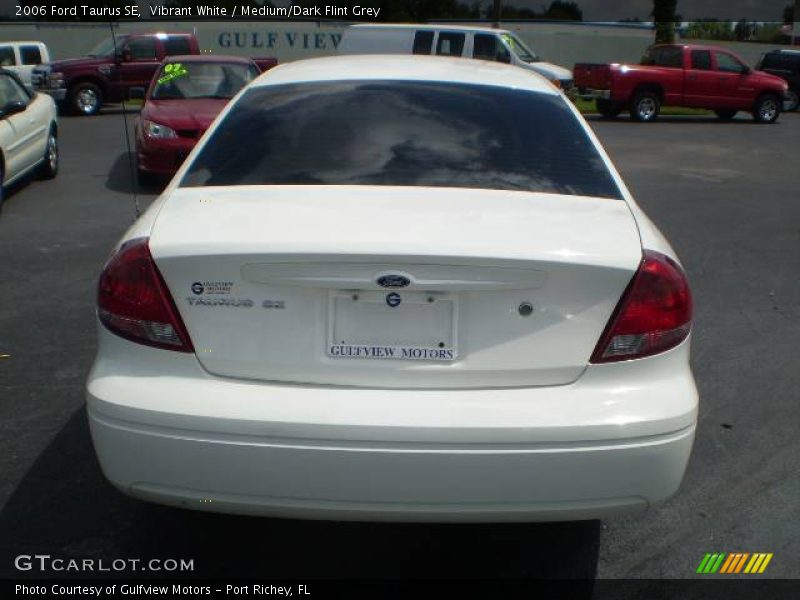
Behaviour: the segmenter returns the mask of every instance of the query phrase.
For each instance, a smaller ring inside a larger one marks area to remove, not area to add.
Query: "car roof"
[[[350,26],[350,28],[357,29],[403,29],[426,30],[467,31],[465,32],[484,32],[496,34],[501,33],[510,33],[510,30],[479,26],[464,26],[456,24],[441,23],[425,24],[402,24],[370,24],[355,24]]]
[[[44,45],[44,43],[40,41],[32,41],[25,40],[21,41],[15,40],[10,41],[4,41],[0,42],[0,45]]]
[[[167,56],[164,60],[164,62],[193,62],[216,63],[231,63],[250,64],[252,60],[246,57],[227,55],[201,54],[194,54],[192,55],[173,55]]]
[[[249,85],[253,87],[283,84],[325,81],[365,80],[441,81],[446,82],[507,87],[555,95],[559,93],[553,85],[542,76],[522,68],[489,61],[437,56],[403,55],[340,55],[302,60],[277,66],[263,74]]]
[[[784,54],[794,56],[800,56],[800,50],[788,49],[774,49],[766,53],[769,54]]]

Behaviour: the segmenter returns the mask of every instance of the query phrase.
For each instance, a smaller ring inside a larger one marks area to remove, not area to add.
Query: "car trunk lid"
[[[388,387],[499,387],[567,384],[580,376],[609,318],[642,258],[636,223],[624,201],[537,193],[441,188],[405,188],[357,186],[240,186],[228,188],[178,188],[162,207],[151,234],[150,249],[183,318],[203,367],[215,375],[303,383]]]

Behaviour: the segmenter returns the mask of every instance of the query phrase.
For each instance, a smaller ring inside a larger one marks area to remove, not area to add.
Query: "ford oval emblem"
[[[385,288],[403,288],[408,286],[411,282],[409,278],[405,276],[397,274],[382,275],[377,280],[378,285]]]

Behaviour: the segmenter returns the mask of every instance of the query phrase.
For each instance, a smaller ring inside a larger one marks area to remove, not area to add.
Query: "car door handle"
[[[726,77],[719,77],[719,81],[726,81],[730,78]]]

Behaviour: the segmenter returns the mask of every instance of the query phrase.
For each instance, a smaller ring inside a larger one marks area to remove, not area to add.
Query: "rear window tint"
[[[0,67],[11,66],[16,66],[16,60],[13,46],[0,46]]]
[[[166,56],[181,55],[187,55],[192,54],[188,36],[174,36],[172,37],[168,37],[164,42],[164,52]]]
[[[703,50],[696,50],[691,52],[692,68],[696,70],[712,70],[711,51]]]
[[[440,32],[438,38],[436,55],[455,56],[461,56],[465,41],[465,34],[461,33],[452,33]]]
[[[432,186],[530,191],[615,198],[620,198],[620,192],[598,152],[561,96],[491,86],[409,81],[338,81],[256,87],[245,93],[220,124],[187,171],[181,186],[279,185],[359,185]]]
[[[20,53],[22,64],[27,65],[38,65],[42,63],[40,48],[36,46],[20,46]]]
[[[413,44],[413,54],[418,54],[429,55],[431,52],[434,34],[433,31],[416,31]]]

